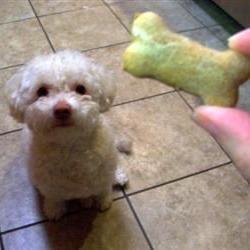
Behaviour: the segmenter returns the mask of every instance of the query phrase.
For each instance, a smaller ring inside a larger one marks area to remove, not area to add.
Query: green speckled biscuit
[[[151,12],[147,12],[137,16],[133,22],[132,31],[133,40],[129,47],[125,51],[123,58],[124,69],[135,76],[140,77],[151,77],[159,80],[178,89],[180,89],[201,97],[205,104],[223,106],[235,106],[238,96],[238,86],[250,78],[250,58],[239,53],[233,50],[228,50],[222,52],[207,48],[183,36],[170,31],[159,16]]]

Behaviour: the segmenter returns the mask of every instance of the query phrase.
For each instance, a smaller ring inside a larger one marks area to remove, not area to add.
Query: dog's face
[[[25,123],[34,131],[41,131],[45,132],[57,129],[75,128],[87,129],[93,127],[98,119],[99,113],[107,110],[112,103],[115,92],[115,85],[111,73],[77,51],[67,51],[59,52],[55,54],[40,56],[34,59],[9,80],[6,85],[7,89],[7,95],[11,113],[17,121]]]

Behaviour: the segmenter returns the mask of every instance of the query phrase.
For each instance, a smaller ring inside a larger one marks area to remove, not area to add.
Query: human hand
[[[232,159],[235,165],[238,169],[241,174],[248,182],[250,185],[250,113],[236,108],[224,108],[212,106],[202,106],[197,108],[196,108],[193,115],[193,119],[202,127],[206,130],[219,142]],[[229,47],[242,53],[250,56],[250,28],[235,35],[229,39]]]

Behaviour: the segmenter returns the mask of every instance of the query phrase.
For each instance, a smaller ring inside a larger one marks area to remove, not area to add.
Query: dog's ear
[[[19,122],[23,122],[24,114],[24,105],[22,105],[21,97],[19,91],[20,93],[20,87],[22,79],[23,74],[22,69],[16,73],[6,82],[5,87],[5,95],[9,106],[10,114],[13,118]]]
[[[116,78],[114,74],[110,71],[106,69],[103,69],[104,71],[100,80],[101,86],[101,95],[99,100],[100,110],[102,112],[104,112],[108,110],[112,104],[113,103],[116,92]]]

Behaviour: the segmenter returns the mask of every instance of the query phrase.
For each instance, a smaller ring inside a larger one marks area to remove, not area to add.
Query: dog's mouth
[[[74,125],[73,121],[67,121],[69,120],[63,121],[64,120],[60,121],[57,121],[55,122],[53,127],[56,128],[63,128],[70,127],[74,126]]]

